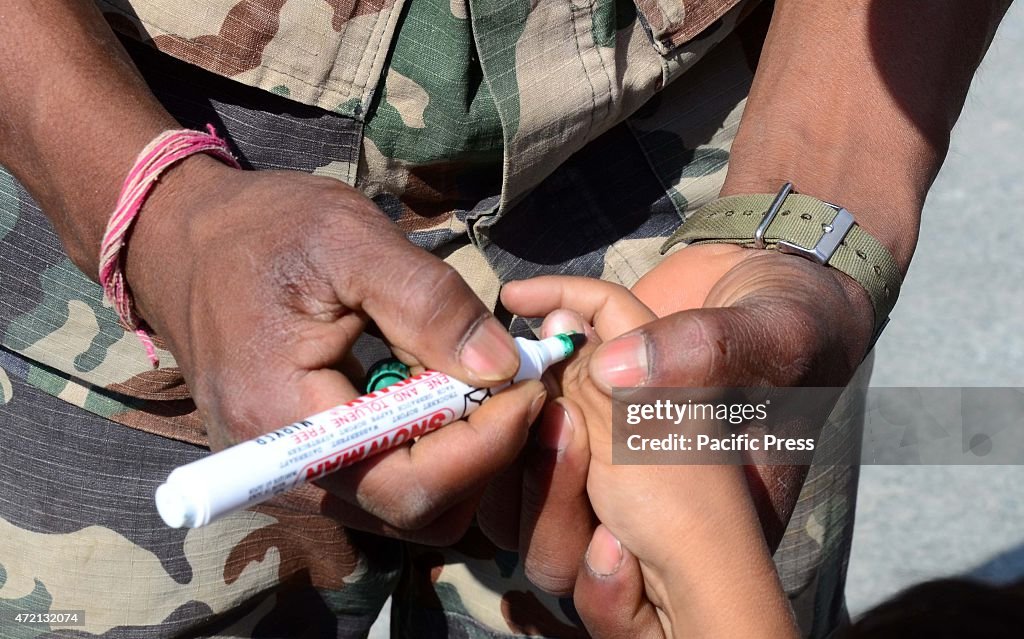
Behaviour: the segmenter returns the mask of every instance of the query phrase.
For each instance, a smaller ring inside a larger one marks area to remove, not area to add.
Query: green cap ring
[[[393,357],[380,360],[371,366],[366,376],[366,393],[371,393],[391,385],[409,378],[411,374],[410,368],[399,360]]]

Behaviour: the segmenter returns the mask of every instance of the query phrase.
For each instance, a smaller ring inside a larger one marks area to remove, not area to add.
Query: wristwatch
[[[900,270],[890,252],[876,239],[857,224],[852,214],[843,207],[795,192],[792,183],[787,182],[777,194],[738,195],[721,198],[704,206],[687,219],[661,248],[662,255],[676,244],[726,243],[796,255],[825,266],[838,269],[858,282],[867,291],[874,310],[874,330],[869,348],[874,345],[888,321],[890,313],[897,299],[902,281]]]

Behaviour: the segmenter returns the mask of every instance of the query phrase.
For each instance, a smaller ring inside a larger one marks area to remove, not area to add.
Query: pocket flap
[[[740,0],[634,0],[648,27],[655,46],[661,54],[667,54],[677,47],[691,40],[740,2]]]

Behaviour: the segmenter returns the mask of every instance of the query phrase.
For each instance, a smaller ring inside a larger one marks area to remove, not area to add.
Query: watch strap
[[[687,219],[662,247],[662,254],[676,244],[730,243],[753,248],[765,248],[798,255],[839,270],[851,277],[865,289],[873,306],[875,323],[872,345],[883,329],[899,294],[902,279],[900,269],[888,250],[854,221],[852,215],[843,208],[806,195],[793,193],[788,183],[778,194],[737,195],[719,199],[704,206]]]

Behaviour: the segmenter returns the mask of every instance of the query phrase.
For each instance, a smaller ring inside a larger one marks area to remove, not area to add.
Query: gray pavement
[[[976,78],[964,112],[954,132],[950,154],[926,202],[919,246],[891,323],[877,347],[873,386],[1024,386],[1024,62],[1019,55],[1024,45],[1024,5],[1013,4]],[[1024,466],[865,466],[862,475],[847,592],[851,612],[856,615],[913,583],[941,576],[968,574],[997,581],[1024,577]]]

